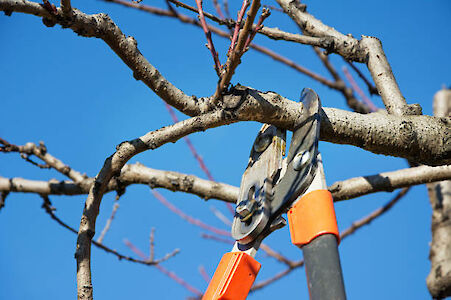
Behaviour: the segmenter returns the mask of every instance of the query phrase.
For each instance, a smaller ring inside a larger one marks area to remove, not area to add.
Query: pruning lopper
[[[317,95],[312,89],[304,89],[301,95],[301,114],[295,125],[288,154],[284,160],[286,132],[272,125],[264,124],[257,135],[250,154],[248,165],[242,177],[241,185],[231,232],[232,236],[236,241],[231,252],[224,254],[202,299],[207,300],[238,300],[246,298],[261,266],[254,258],[262,240],[274,231],[286,225],[286,221],[281,215],[287,212],[292,243],[302,249],[304,258],[310,297],[312,300],[327,299],[346,299],[338,251],[339,236],[332,197],[326,185],[322,162],[318,149],[321,104]]]

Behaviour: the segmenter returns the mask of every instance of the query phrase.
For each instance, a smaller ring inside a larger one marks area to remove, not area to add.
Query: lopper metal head
[[[306,191],[313,179],[317,168],[318,144],[320,120],[319,112],[321,105],[317,95],[312,89],[304,89],[301,95],[302,106],[301,115],[295,125],[287,157],[283,160],[285,149],[285,131],[274,126],[266,124],[261,128],[253,145],[250,156],[248,165],[243,175],[236,207],[236,212],[232,226],[232,236],[239,244],[244,245],[258,243],[271,232],[283,226],[285,222],[281,215],[288,210],[295,200]]]

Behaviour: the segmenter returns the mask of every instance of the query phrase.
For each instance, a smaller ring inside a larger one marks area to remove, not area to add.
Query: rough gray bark
[[[114,178],[109,182],[106,192],[123,189],[132,184],[145,184],[155,188],[163,188],[174,191],[180,191],[196,195],[204,199],[216,199],[235,204],[239,192],[239,188],[228,184],[202,179],[193,175],[183,174],[178,172],[158,170],[137,163],[123,166],[120,176]],[[372,193],[383,191],[391,192],[395,189],[447,179],[451,178],[451,166],[440,166],[436,167],[421,166],[361,177],[358,177],[336,182],[328,187],[334,197],[334,201],[339,201],[351,199]],[[0,192],[11,192],[32,193],[46,195],[73,195],[88,194],[95,178],[88,178],[83,182],[77,184],[71,181],[60,181],[56,180],[44,181],[38,181],[19,178],[6,178],[0,177]]]
[[[426,280],[428,288],[432,297],[436,299],[441,299],[451,296],[451,180],[439,182],[438,183],[428,184],[428,192],[432,209],[432,222],[431,226],[432,234],[432,241],[430,247],[430,253],[429,257],[431,262],[431,271]],[[451,90],[447,89],[443,89],[435,94],[434,99],[434,115],[438,117],[446,117],[451,115]]]

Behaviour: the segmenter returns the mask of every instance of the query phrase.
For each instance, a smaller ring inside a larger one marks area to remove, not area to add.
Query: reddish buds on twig
[[[55,5],[50,3],[48,0],[43,0],[43,4],[41,4],[47,11],[53,15],[55,15],[55,17],[58,13]]]

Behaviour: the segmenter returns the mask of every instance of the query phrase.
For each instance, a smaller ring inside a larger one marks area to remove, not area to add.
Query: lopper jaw
[[[283,227],[287,222],[280,216],[287,211],[297,198],[305,192],[312,182],[315,176],[317,167],[318,145],[320,119],[319,112],[321,105],[317,95],[312,89],[304,89],[301,95],[302,114],[295,126],[287,158],[283,159],[285,148],[285,131],[268,124],[263,125],[257,136],[252,148],[247,168],[243,175],[236,207],[236,212],[232,226],[232,236],[237,242],[234,248],[238,251],[255,248],[255,251],[263,239],[274,230]]]
[[[248,165],[243,175],[232,228],[232,236],[236,241],[232,250],[223,256],[209,285],[202,299],[207,300],[231,299],[238,300],[245,300],[261,266],[254,258],[262,240],[273,231],[286,225],[286,221],[281,215],[287,211],[292,243],[300,247],[304,253],[310,299],[333,299],[342,300],[346,299],[337,246],[339,241],[339,236],[332,196],[326,186],[321,158],[318,149],[321,104],[316,93],[309,89],[304,89],[301,96],[302,113],[294,129],[287,158],[283,159],[285,148],[285,131],[268,124],[263,125],[258,134],[251,151]]]

